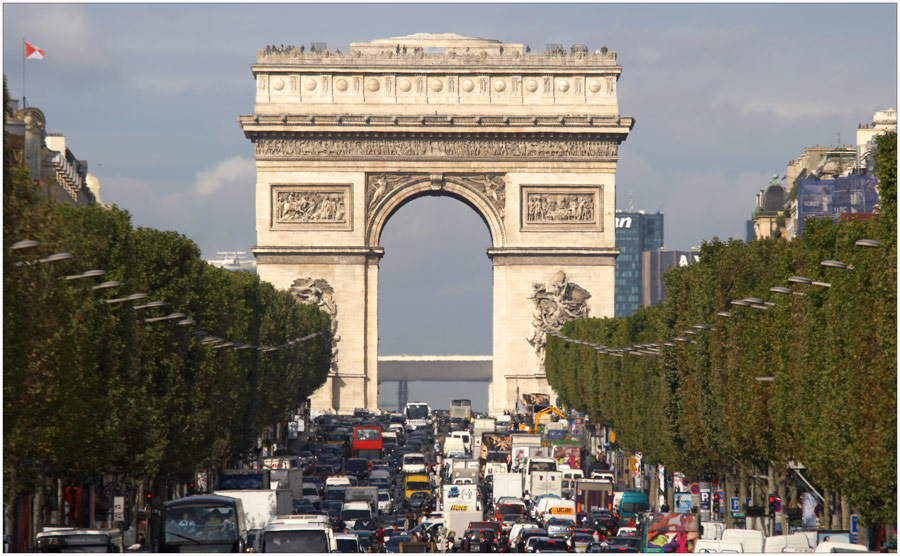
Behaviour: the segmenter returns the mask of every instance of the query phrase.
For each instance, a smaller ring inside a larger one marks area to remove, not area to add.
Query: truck
[[[492,433],[496,432],[495,427],[495,420],[492,418],[476,418],[473,422],[473,426],[472,431],[474,439],[474,446],[472,450],[472,454],[479,454],[480,450],[483,433]]]
[[[370,503],[373,513],[377,514],[379,494],[378,493],[378,487],[360,486],[350,486],[345,489],[344,503],[351,502],[364,501]]]
[[[289,515],[293,513],[291,491],[287,489],[242,489],[240,490],[216,490],[213,495],[229,497],[241,500],[248,534],[248,544],[258,550],[258,541],[262,531],[272,518],[282,515]]]
[[[506,496],[522,498],[523,494],[523,476],[519,473],[494,473],[492,481],[492,497],[494,505],[502,497]]]
[[[449,436],[444,439],[443,448],[443,455],[446,457],[453,453],[461,453],[465,454],[467,451],[462,439],[458,437],[453,437]]]
[[[550,457],[550,448],[545,446],[523,445],[513,447],[511,454],[511,471],[519,471],[528,460],[536,458],[545,458]]]
[[[551,494],[562,497],[562,473],[557,471],[534,471],[525,478],[528,483],[530,496],[533,498],[542,494]]]
[[[451,422],[462,423],[468,423],[471,418],[471,400],[465,399],[451,400],[451,406],[449,412],[449,418]]]
[[[574,498],[576,505],[576,511],[580,514],[590,514],[591,510],[598,509],[612,509],[615,487],[613,483],[608,481],[595,479],[575,479]]]
[[[475,522],[480,522],[483,518],[483,513],[476,510],[474,511],[465,511],[445,512],[445,518],[446,522],[445,525],[448,531],[453,531],[455,534],[455,546],[460,547],[462,544],[463,537],[470,523]]]
[[[270,474],[271,489],[286,488],[290,490],[294,498],[299,498],[303,496],[303,491],[302,487],[303,481],[303,473],[301,469],[297,468],[291,468],[287,469],[271,469]]]
[[[271,480],[271,469],[226,469],[220,474],[218,488],[222,490],[255,489],[269,489]]]

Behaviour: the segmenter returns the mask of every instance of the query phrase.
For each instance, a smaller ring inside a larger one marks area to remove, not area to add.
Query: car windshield
[[[497,513],[501,515],[511,514],[515,514],[519,515],[524,513],[524,506],[516,504],[503,504],[498,506]]]
[[[165,535],[165,542],[169,544],[192,543],[204,541],[233,542],[237,537],[235,514],[233,508],[225,506],[216,507],[190,506],[182,508],[174,508],[167,511],[164,529]]]
[[[646,511],[650,506],[645,502],[622,502],[621,507],[622,511],[629,513],[640,513]]]
[[[411,542],[411,536],[407,535],[392,535],[386,542],[386,544],[396,546],[402,543]]]
[[[324,529],[315,529],[311,530],[275,531],[265,533],[263,537],[264,552],[287,553],[320,553],[329,552],[328,539]]]
[[[534,545],[535,551],[560,550],[565,551],[564,541],[560,540],[556,540],[543,538],[538,540]]]
[[[430,483],[423,481],[408,481],[406,484],[406,490],[430,490]]]
[[[338,552],[347,553],[358,553],[360,542],[356,539],[340,538],[336,540],[338,549]]]
[[[404,456],[403,465],[425,465],[425,460],[424,456],[418,455],[412,456],[414,455],[408,455]]]
[[[379,501],[389,501],[390,499],[390,494],[387,492],[379,492]]]
[[[318,496],[318,491],[316,487],[303,487],[302,492],[303,496]]]

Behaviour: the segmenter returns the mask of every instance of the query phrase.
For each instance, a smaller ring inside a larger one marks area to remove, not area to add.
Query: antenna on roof
[[[632,189],[633,188],[629,187],[629,212],[634,212],[632,200]]]

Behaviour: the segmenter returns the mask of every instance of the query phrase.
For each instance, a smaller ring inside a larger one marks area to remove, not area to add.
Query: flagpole
[[[23,85],[22,105],[23,110],[26,106],[25,93],[25,63],[26,59],[25,54],[25,40],[23,37],[23,68],[22,66],[23,72],[23,80],[22,87]]]

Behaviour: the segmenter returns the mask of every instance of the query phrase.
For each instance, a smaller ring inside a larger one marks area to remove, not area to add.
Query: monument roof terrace
[[[593,53],[582,49],[577,52],[560,52],[528,53],[522,44],[485,39],[465,37],[453,34],[416,34],[407,36],[376,40],[369,43],[352,43],[350,53],[302,50],[292,47],[285,49],[262,49],[257,51],[257,64],[268,66],[277,65],[306,66],[320,68],[341,67],[398,68],[415,67],[422,70],[430,66],[440,66],[441,70],[452,69],[457,66],[471,69],[475,67],[490,68],[515,68],[519,71],[535,69],[584,69],[592,67],[608,70],[622,70],[616,64],[616,52],[605,48]]]

